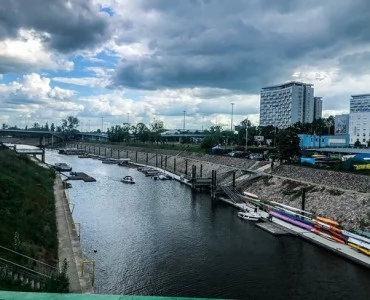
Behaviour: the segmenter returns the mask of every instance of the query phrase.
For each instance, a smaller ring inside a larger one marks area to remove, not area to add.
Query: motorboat
[[[120,181],[124,183],[134,184],[135,182],[133,178],[131,178],[133,177],[128,175],[124,177],[122,177],[124,178]]]
[[[238,217],[242,219],[251,221],[255,221],[255,222],[260,220],[261,216],[259,213],[255,212],[253,212],[246,210],[247,211],[238,212]]]
[[[118,164],[119,162],[119,160],[111,158],[105,158],[107,159],[103,159],[102,162],[104,164]]]
[[[60,172],[67,171],[72,171],[72,167],[65,163],[55,163],[53,167],[55,170]]]

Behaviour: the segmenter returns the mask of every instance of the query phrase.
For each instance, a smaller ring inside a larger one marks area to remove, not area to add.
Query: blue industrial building
[[[300,146],[302,149],[311,148],[320,148],[327,147],[331,148],[340,147],[348,147],[349,145],[349,136],[348,134],[336,135],[319,135],[313,134],[315,135],[307,134],[297,134],[300,139]]]

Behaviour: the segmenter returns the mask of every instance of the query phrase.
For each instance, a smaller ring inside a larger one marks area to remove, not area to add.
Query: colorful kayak
[[[317,220],[333,226],[339,226],[339,223],[333,220],[326,218],[320,217],[316,217]]]
[[[244,196],[253,200],[255,200],[260,201],[259,197],[256,195],[252,193],[244,191],[243,194]]]
[[[315,219],[316,220],[313,220],[316,225],[326,230],[337,233],[342,234],[342,230],[336,227],[323,222],[321,222]]]
[[[282,208],[276,207],[278,208],[274,208],[273,210],[281,214],[291,218],[298,221],[302,222],[311,226],[313,225],[313,223],[311,219],[307,217],[301,215],[290,211]]]
[[[283,207],[292,211],[297,211],[308,215],[312,215],[312,213],[306,211],[293,207],[283,204],[273,201],[271,201],[269,202],[279,206]]]
[[[356,245],[351,243],[348,243],[349,246],[353,248],[358,250],[363,253],[370,256],[370,251]]]
[[[313,227],[300,221],[296,220],[293,219],[283,215],[277,212],[271,211],[269,213],[270,215],[275,217],[279,219],[289,223],[295,225],[299,227],[307,230],[310,231],[314,228]]]
[[[367,238],[350,232],[345,230],[342,230],[343,235],[345,235],[345,236],[353,238],[364,242],[370,244],[370,239]]]
[[[370,238],[370,232],[365,231],[357,229],[356,231],[355,229],[356,233],[358,233],[359,234]]]
[[[330,240],[332,240],[342,244],[346,244],[345,243],[342,239],[338,238],[335,236],[331,234],[322,232],[321,230],[314,228],[310,231],[321,236]]]
[[[351,243],[366,249],[369,250],[370,250],[370,244],[350,237],[349,239],[348,237],[348,243]]]

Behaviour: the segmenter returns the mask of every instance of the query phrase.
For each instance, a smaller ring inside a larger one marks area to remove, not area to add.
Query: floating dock
[[[288,235],[292,234],[288,232],[282,228],[271,222],[263,222],[259,223],[256,223],[255,225],[260,228],[274,235]]]
[[[72,172],[71,171],[70,176],[67,176],[67,180],[83,180],[85,182],[95,182],[96,180],[96,179],[90,176],[85,173],[81,172]]]

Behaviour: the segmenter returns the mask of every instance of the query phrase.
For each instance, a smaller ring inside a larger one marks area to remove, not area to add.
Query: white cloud
[[[74,115],[79,111],[83,110],[83,105],[75,103],[76,91],[64,89],[57,87],[51,87],[50,84],[51,80],[46,77],[42,77],[36,73],[30,73],[32,74],[25,75],[17,81],[14,81],[7,84],[0,84],[0,100],[1,110],[12,112],[14,119],[19,118],[19,116],[27,117],[29,121],[36,120],[41,124],[51,119],[59,122],[61,118],[71,114]]]
[[[55,54],[44,47],[42,43],[42,35],[33,30],[25,30],[21,29],[17,38],[15,39],[5,39],[0,42],[0,73],[41,70],[42,69],[71,71],[74,67],[74,63],[65,59],[61,56]]]

